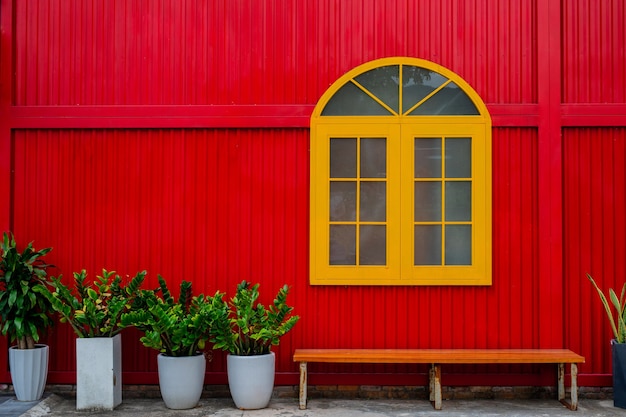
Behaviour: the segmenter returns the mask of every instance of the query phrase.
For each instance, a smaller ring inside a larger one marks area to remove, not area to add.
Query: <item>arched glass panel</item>
[[[478,110],[466,93],[453,82],[450,82],[431,97],[411,112],[409,115],[419,116],[420,115],[479,115]]]
[[[430,71],[423,68],[412,66],[403,66],[403,74],[402,81],[403,85],[402,96],[402,113],[406,112],[430,94],[449,79],[433,71]]]
[[[347,116],[351,115],[366,116],[388,116],[392,114],[379,103],[358,87],[353,82],[348,82],[342,88],[337,91],[329,101],[322,112],[322,116]]]
[[[399,66],[396,65],[392,66],[385,66],[373,69],[355,77],[355,80],[397,113],[398,113],[399,97],[399,84],[400,80],[399,73]]]
[[[479,111],[465,91],[446,77],[432,70],[416,66],[406,65],[389,65],[372,69],[355,77],[340,88],[328,101],[321,114],[323,116],[386,116],[402,114],[407,114],[412,116],[435,115],[479,115]],[[400,100],[402,105],[400,109]]]

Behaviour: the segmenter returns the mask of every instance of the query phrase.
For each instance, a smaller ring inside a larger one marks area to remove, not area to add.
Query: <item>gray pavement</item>
[[[34,401],[30,402],[18,401],[15,396],[5,395],[0,395],[0,417],[16,417],[21,415],[40,403],[40,401]]]
[[[451,400],[443,402],[443,410],[439,411],[434,410],[429,402],[424,400],[402,400],[398,399],[382,400],[350,399],[309,399],[308,410],[298,410],[298,399],[272,399],[268,408],[260,410],[252,410],[244,411],[236,409],[232,401],[226,398],[203,398],[195,409],[187,410],[168,410],[161,399],[124,399],[123,403],[112,411],[76,411],[74,398],[51,394],[21,414],[2,414],[2,409],[9,401],[0,404],[0,416],[43,417],[41,416],[58,417],[105,415],[121,417],[157,416],[173,416],[190,417],[203,416],[226,417],[267,417],[271,416],[286,417],[404,417],[431,416],[472,417],[510,416],[529,417],[545,416],[582,417],[595,416],[599,417],[626,416],[626,410],[613,407],[613,400],[580,400],[578,411],[570,411],[555,400]]]

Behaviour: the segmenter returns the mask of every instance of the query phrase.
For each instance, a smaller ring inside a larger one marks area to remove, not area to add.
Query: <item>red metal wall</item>
[[[328,86],[347,71],[367,61],[385,56],[406,55],[432,60],[456,72],[470,82],[487,103],[535,103],[537,98],[536,49],[536,6],[532,0],[513,0],[505,2],[444,0],[404,1],[389,0],[343,1],[290,0],[233,2],[228,0],[200,1],[110,0],[98,2],[90,0],[40,2],[28,0],[15,2],[15,104],[19,106],[50,105],[171,105],[315,104]]]
[[[290,301],[303,318],[278,348],[278,384],[297,384],[297,369],[290,356],[295,347],[571,347],[588,360],[580,369],[580,385],[610,385],[607,325],[584,275],[588,266],[604,285],[618,286],[625,276],[624,220],[624,149],[626,117],[624,36],[625,10],[622,0],[514,0],[506,2],[453,0],[397,1],[175,1],[2,1],[0,59],[0,176],[0,194],[11,197],[0,209],[0,230],[13,230],[20,241],[34,240],[37,247],[54,246],[50,259],[65,276],[86,267],[93,275],[103,267],[129,275],[146,268],[152,285],[160,273],[175,285],[182,279],[192,280],[198,292],[232,291],[241,278],[259,282],[266,302],[284,282],[293,287]],[[484,98],[493,117],[493,285],[489,287],[379,287],[309,286],[308,279],[309,114],[324,90],[347,70],[372,59],[400,55],[428,59],[459,73]],[[425,367],[327,365],[312,368],[311,383],[393,384],[415,381],[412,372],[425,373]],[[555,379],[551,367],[484,366],[451,368],[445,380],[454,384],[549,384]],[[138,344],[136,331],[124,332],[125,383],[156,383],[155,355]],[[52,347],[50,382],[74,381],[73,334],[60,325],[47,338]],[[224,356],[216,351],[207,382],[224,384]],[[0,359],[0,379],[7,382],[6,359]],[[600,226],[587,226],[599,216]]]
[[[601,303],[597,295],[590,290],[590,282],[582,278],[589,272],[603,289],[614,288],[619,295],[626,279],[626,220],[624,216],[626,212],[626,167],[626,128],[569,128],[564,131],[564,158],[565,176],[569,179],[564,192],[568,209],[565,213],[564,224],[566,295],[566,311],[576,313],[570,320],[581,318],[580,324],[567,326],[567,343],[577,350],[586,352],[591,359],[585,366],[587,372],[596,374],[611,373],[611,354],[608,343],[613,337]]]
[[[626,204],[624,194],[626,187],[626,175],[624,168],[626,161],[626,91],[626,5],[623,1],[563,0],[562,55],[563,88],[562,95],[562,132],[564,188],[563,237],[564,269],[563,294],[565,298],[565,343],[573,349],[582,353],[587,359],[582,372],[593,376],[588,382],[608,385],[611,381],[611,359],[609,340],[613,337],[601,303],[584,275],[589,272],[603,289],[614,288],[619,292],[626,281]]]

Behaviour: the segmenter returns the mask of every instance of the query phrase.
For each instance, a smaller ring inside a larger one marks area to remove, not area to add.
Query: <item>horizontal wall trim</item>
[[[6,121],[11,129],[133,128],[308,128],[310,115],[313,111],[314,105],[224,105],[206,106],[200,105],[178,106],[17,106],[11,107],[10,114]],[[626,126],[626,103],[624,104],[561,104],[561,117],[563,126]],[[538,104],[492,104],[487,106],[492,116],[494,127],[516,127],[539,126]]]
[[[15,129],[42,128],[185,128],[296,128],[309,126],[309,119],[314,107],[306,105],[225,105],[205,106],[201,105],[153,106],[15,106],[11,108],[10,126]]]
[[[561,104],[561,125],[571,127],[599,127],[626,126],[626,103],[620,104]]]

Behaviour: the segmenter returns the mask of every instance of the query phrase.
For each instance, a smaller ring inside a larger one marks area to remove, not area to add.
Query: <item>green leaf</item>
[[[96,300],[98,299],[98,294],[94,289],[90,288],[87,289],[87,294],[90,299],[95,301]]]
[[[10,291],[8,302],[9,307],[13,306],[14,305],[17,298],[17,293],[16,291],[12,291],[11,293]]]
[[[595,288],[605,309],[605,311],[609,320],[614,336],[618,343],[622,343],[626,342],[626,336],[622,332],[618,330],[618,324],[615,320],[612,313],[611,309],[606,297],[602,291],[591,276],[587,274],[588,279],[589,279]],[[609,292],[611,299],[616,298],[614,291],[611,289]],[[619,300],[616,308],[618,312],[623,311],[623,310],[619,305]],[[615,300],[613,302],[615,307]]]

